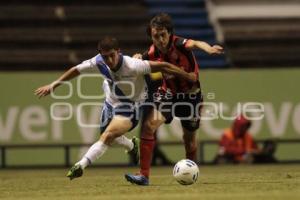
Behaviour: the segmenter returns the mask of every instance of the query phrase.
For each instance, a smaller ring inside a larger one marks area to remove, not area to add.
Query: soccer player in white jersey
[[[69,171],[67,175],[71,180],[78,177],[82,176],[84,169],[98,158],[102,156],[110,145],[114,142],[130,148],[134,147],[132,141],[122,135],[137,126],[138,118],[136,112],[140,107],[136,105],[144,102],[147,88],[144,75],[154,72],[159,72],[166,73],[181,77],[194,83],[198,79],[194,74],[188,73],[176,66],[166,62],[145,61],[121,55],[118,42],[115,38],[109,36],[102,39],[98,45],[99,54],[96,56],[76,66],[71,68],[55,81],[48,85],[36,89],[35,94],[41,98],[49,94],[64,81],[70,80],[82,73],[99,73],[104,76],[103,89],[106,95],[105,104],[102,111],[102,116],[100,128],[101,135],[98,141],[92,145],[82,159],[73,166]]]

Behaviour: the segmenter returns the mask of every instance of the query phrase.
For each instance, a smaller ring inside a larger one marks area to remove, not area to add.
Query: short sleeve
[[[76,67],[79,72],[82,73],[99,73],[98,66],[97,68],[96,61],[96,57],[94,57],[88,60],[83,61],[82,63],[77,65]]]
[[[181,38],[180,37],[176,39],[175,43],[176,47],[181,49],[185,49],[185,46],[188,40],[189,39]]]

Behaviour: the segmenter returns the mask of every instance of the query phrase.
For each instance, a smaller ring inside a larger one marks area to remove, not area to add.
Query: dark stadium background
[[[91,170],[77,187],[65,181],[65,168],[54,171],[54,167],[68,167],[76,161],[98,137],[98,127],[81,127],[78,121],[86,125],[98,123],[100,112],[98,104],[101,100],[97,97],[86,100],[80,96],[97,96],[101,95],[101,80],[97,77],[81,79],[81,87],[76,79],[69,85],[64,85],[55,93],[62,98],[49,97],[42,99],[36,98],[33,93],[37,87],[51,82],[67,69],[97,54],[97,43],[104,35],[112,35],[119,39],[123,53],[127,55],[145,51],[151,43],[146,34],[146,26],[151,17],[160,12],[166,12],[172,16],[176,34],[183,37],[206,41],[210,44],[221,44],[225,49],[225,54],[221,56],[212,56],[200,51],[195,51],[196,58],[200,65],[200,79],[206,103],[211,102],[223,106],[223,113],[227,116],[233,116],[239,104],[254,102],[262,104],[264,108],[264,118],[254,122],[251,131],[257,141],[271,139],[278,142],[276,155],[281,164],[265,166],[228,166],[217,168],[208,166],[217,152],[217,142],[224,128],[229,127],[232,121],[219,118],[211,121],[202,121],[198,134],[199,144],[198,160],[201,176],[199,182],[188,189],[180,188],[171,178],[172,166],[154,169],[154,187],[148,191],[151,198],[173,199],[177,197],[197,199],[202,195],[208,199],[241,199],[256,199],[260,197],[264,199],[299,199],[300,97],[299,89],[300,81],[300,0],[118,0],[25,0],[0,1],[0,183],[1,187],[0,198],[8,199],[23,198],[35,199],[84,198],[88,193],[90,198],[96,198],[102,195],[107,198],[127,198],[131,196],[122,196],[125,190],[135,198],[144,193],[138,189],[129,187],[121,181],[122,173],[136,168],[117,168],[129,166],[129,159],[120,148],[113,148],[93,166],[109,166],[113,169],[96,168]],[[184,149],[181,140],[180,124],[176,121],[172,124],[161,128],[158,138],[163,151],[174,162],[184,158]],[[54,105],[61,120],[55,120],[50,113]],[[136,129],[126,135],[130,137],[140,134]],[[210,110],[204,108],[204,115],[209,115]],[[48,170],[31,170],[44,167]],[[76,187],[75,193],[68,187]]]

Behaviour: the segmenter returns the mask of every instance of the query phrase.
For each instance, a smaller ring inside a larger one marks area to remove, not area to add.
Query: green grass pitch
[[[158,167],[152,169],[151,185],[140,187],[126,182],[123,176],[125,172],[136,172],[137,168],[89,168],[85,170],[83,177],[70,181],[65,176],[67,169],[21,170],[0,170],[0,199],[28,199],[32,200],[55,199],[70,199],[74,200],[79,199],[154,199],[201,199],[210,200],[214,199],[237,200],[259,199],[268,200],[292,200],[300,199],[300,165],[256,165],[252,166],[244,165],[236,166],[206,166],[200,167],[200,178],[196,184],[189,186],[183,186],[174,181],[172,175],[172,167]]]

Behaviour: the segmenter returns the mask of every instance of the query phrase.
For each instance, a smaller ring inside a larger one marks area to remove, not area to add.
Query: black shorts
[[[156,105],[157,110],[161,112],[164,117],[166,118],[166,122],[164,123],[168,124],[172,121],[174,117],[178,117],[180,120],[183,127],[190,131],[194,131],[198,129],[200,124],[200,120],[203,101],[203,97],[201,92],[197,92],[199,93],[192,93],[188,94],[182,93],[178,93],[174,95],[169,94],[171,93],[166,93],[162,94],[157,98],[154,99]]]

